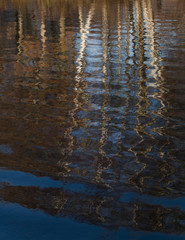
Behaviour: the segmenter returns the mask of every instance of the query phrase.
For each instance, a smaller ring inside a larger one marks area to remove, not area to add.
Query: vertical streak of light
[[[80,37],[81,41],[77,59],[76,58],[77,68],[76,66],[77,72],[75,78],[75,85],[74,89],[76,94],[74,101],[75,106],[74,113],[80,106],[79,99],[78,99],[80,94],[82,91],[80,84],[83,80],[82,79],[82,75],[84,67],[84,64],[83,64],[85,56],[86,42],[88,37],[86,36],[89,34],[90,26],[94,13],[95,8],[94,3],[92,3],[87,17],[85,27],[83,23],[82,8],[83,7],[79,6],[79,13],[80,31],[81,35]]]
[[[72,133],[73,125],[75,124],[75,120],[72,114],[69,114],[69,116],[71,121],[70,127],[66,127],[64,135],[68,142],[68,146],[64,148],[62,148],[62,144],[60,142],[59,144],[61,148],[61,151],[62,157],[58,162],[58,164],[61,168],[62,166],[62,173],[59,174],[62,175],[65,177],[70,175],[71,171],[71,170],[70,166],[71,162],[67,161],[67,157],[72,155],[72,151],[74,143],[73,142],[73,138]],[[65,32],[65,20],[64,11],[61,11],[60,18],[59,26],[60,28],[60,41],[59,41],[62,52],[61,58],[65,58],[65,53],[66,49],[65,40],[66,35]]]
[[[137,34],[138,54],[139,60],[138,58],[139,69],[138,73],[140,79],[138,83],[139,88],[138,95],[139,99],[138,104],[138,111],[137,120],[138,122],[136,128],[135,126],[135,130],[141,138],[140,142],[137,144],[141,144],[144,140],[143,134],[145,135],[144,127],[140,121],[140,117],[146,115],[145,110],[149,105],[149,102],[147,98],[147,88],[145,85],[146,80],[144,76],[144,70],[145,72],[144,65],[144,24],[142,16],[142,11],[141,4],[140,0],[136,0],[135,3],[136,24]],[[136,163],[141,166],[140,170],[137,171],[136,176],[133,176],[133,178],[137,178],[144,170],[146,167],[146,163],[144,163],[140,161],[138,156],[138,152],[134,150],[134,146],[130,148],[130,151],[134,153]],[[144,180],[142,176],[139,179],[139,185],[143,185]],[[149,153],[150,149],[146,149],[143,153],[145,155],[148,151]],[[136,187],[139,187],[140,190],[141,191],[142,191],[142,187],[141,186],[140,188],[137,183]],[[132,181],[132,176],[130,179],[131,183]],[[144,100],[144,104],[142,103]]]
[[[148,0],[146,4],[146,1],[144,0],[143,1],[144,16],[147,23],[147,31],[149,38],[150,36],[150,40],[149,42],[151,47],[150,50],[151,59],[150,66],[155,68],[151,70],[151,74],[153,78],[156,82],[150,86],[158,89],[161,91],[157,94],[153,94],[153,98],[158,100],[160,102],[161,106],[158,110],[156,114],[157,115],[161,117],[163,116],[161,114],[163,110],[164,112],[165,107],[166,107],[163,96],[164,90],[162,86],[163,79],[162,74],[162,70],[159,65],[159,62],[161,62],[161,58],[158,56],[158,52],[155,46],[155,32],[153,16],[152,11],[152,4],[151,0]],[[165,153],[163,149],[164,149],[166,145],[170,142],[168,137],[166,142],[160,147],[159,151],[159,155],[163,164],[163,166],[168,166],[168,170],[170,167],[168,163],[165,159],[164,157]],[[166,176],[165,174],[161,174],[161,178],[160,181],[162,181]],[[165,122],[166,127],[167,126],[169,122],[168,118]],[[167,153],[168,157],[171,158],[170,153]],[[154,129],[155,132],[158,129]],[[170,174],[170,172],[166,175]]]
[[[74,141],[72,134],[73,129],[77,126],[77,122],[75,118],[75,112],[80,108],[79,97],[79,96],[82,91],[80,84],[82,80],[81,76],[83,72],[84,66],[85,51],[86,47],[87,36],[90,30],[90,25],[94,14],[95,8],[94,3],[92,3],[87,17],[85,27],[83,21],[82,6],[80,5],[78,10],[79,12],[80,32],[81,36],[80,37],[81,41],[77,59],[76,58],[77,68],[76,66],[77,72],[75,78],[74,90],[75,92],[75,97],[73,101],[74,103],[74,108],[70,111],[69,115],[71,120],[70,126],[65,132],[65,137],[69,138],[69,143],[67,149],[66,148],[65,158],[72,155],[73,151]],[[69,174],[71,170],[69,168],[70,162],[67,162],[63,159],[61,159],[58,164],[63,166]],[[65,26],[64,25],[62,26],[62,24],[60,29],[61,31],[60,37],[64,37]],[[61,18],[61,23],[65,24],[64,23],[64,18]]]
[[[121,16],[120,11],[121,5],[120,7],[120,2],[118,2],[117,10],[117,14],[118,28],[117,27],[118,31],[117,29],[118,35],[118,56],[119,56],[118,60],[118,64],[119,68],[118,69],[118,74],[120,78],[121,72],[121,63],[120,65],[122,55],[121,54],[121,46],[122,48],[121,43],[121,39],[122,41],[121,34],[122,27],[121,22]]]
[[[76,58],[77,68],[76,66],[77,72],[75,78],[75,87],[74,85],[75,94],[74,103],[75,107],[73,111],[72,116],[74,117],[75,112],[80,108],[79,96],[81,92],[83,92],[82,87],[81,89],[80,85],[83,80],[82,76],[85,65],[84,62],[85,54],[85,50],[87,46],[86,44],[88,36],[90,30],[90,26],[94,13],[95,9],[95,5],[96,4],[92,3],[89,11],[87,17],[85,26],[84,27],[82,11],[82,6],[79,6],[79,13],[80,31],[81,35],[80,37],[81,41],[77,59]],[[75,127],[77,124],[75,120],[75,122]]]
[[[117,82],[118,84],[120,79],[121,81],[121,71],[122,63],[121,65],[122,53],[122,27],[121,18],[121,14],[120,10],[121,10],[120,2],[118,2],[117,9],[117,26],[118,38],[117,43],[118,41],[118,72],[119,80],[118,78]],[[121,136],[122,132],[120,128],[117,144],[118,145],[118,149],[119,151],[121,149]],[[120,91],[120,88],[117,92],[118,95]],[[118,150],[117,157],[120,154]],[[124,119],[124,116],[123,117]]]
[[[158,52],[155,46],[155,32],[153,16],[152,11],[152,4],[151,0],[147,1],[143,0],[143,9],[145,19],[147,23],[147,28],[146,28],[148,36],[150,37],[149,43],[151,47],[150,49],[150,53],[151,59],[150,65],[152,69],[151,70],[151,75],[155,81],[155,83],[149,83],[149,86],[153,87],[157,89],[160,89],[160,94],[154,94],[153,97],[159,101],[160,101],[161,106],[162,106],[159,111],[159,116],[160,114],[160,113],[165,107],[166,106],[164,102],[163,96],[164,90],[162,86],[163,79],[162,74],[162,69],[159,65],[159,64],[162,60],[161,59],[158,55]],[[148,3],[148,7],[147,5]]]
[[[130,94],[131,88],[130,79],[131,81],[131,76],[130,72],[131,66],[130,62],[131,56],[130,50],[131,40],[131,30],[133,26],[133,22],[131,17],[128,15],[131,14],[131,13],[128,7],[128,2],[126,1],[124,1],[124,10],[126,29],[126,51],[125,68],[126,82],[126,86],[127,90],[125,94],[126,94],[126,99],[124,111],[122,115],[123,120],[122,127],[121,126],[122,130],[121,133],[123,134],[127,127],[126,124],[126,120],[129,109]],[[118,147],[120,153],[122,150],[122,142],[121,135],[118,143]],[[120,177],[123,174],[121,170],[119,173]],[[121,156],[119,157],[122,157],[122,154],[120,154]]]
[[[131,77],[129,72],[131,67],[130,63],[129,65],[130,53],[130,38],[131,40],[130,31],[130,26],[131,24],[128,13],[129,11],[128,6],[128,2],[124,4],[125,14],[126,22],[127,36],[126,43],[127,41],[126,49],[126,53],[127,57],[125,61],[126,67],[125,73],[127,77],[127,88],[129,92],[130,90],[130,79]],[[124,116],[126,117],[126,111],[128,111],[129,107],[129,93],[127,93],[126,102],[125,112]],[[125,131],[126,127],[124,122],[122,127]]]
[[[23,20],[22,15],[19,11],[18,18],[18,40],[17,45],[18,43],[17,50],[18,54],[16,55],[18,55],[18,59],[17,62],[21,61],[20,60],[20,58],[22,53],[22,49],[23,33]]]
[[[157,59],[155,55],[155,49],[154,32],[154,24],[152,14],[153,16],[152,10],[151,1],[148,1],[148,8],[145,1],[143,1],[143,13],[145,20],[146,21],[148,26],[146,28],[147,34],[149,38],[149,40],[148,41],[151,47],[150,48],[151,61],[150,64],[151,67],[154,67],[154,69],[151,69],[151,74],[154,79],[157,79],[157,72],[158,66],[157,68],[156,61]]]
[[[155,46],[155,32],[153,16],[152,11],[152,4],[151,0],[149,1],[143,1],[143,8],[144,16],[148,25],[147,29],[147,33],[150,38],[150,40],[149,42],[151,46],[150,50],[150,54],[152,61],[151,60],[150,65],[153,69],[151,70],[151,74],[153,78],[154,78],[156,82],[154,83],[149,83],[149,86],[160,89],[161,94],[159,95],[162,95],[165,90],[163,89],[162,84],[163,80],[162,73],[162,69],[159,65],[159,61],[160,62],[163,60],[157,54],[158,52]],[[161,110],[165,108],[165,104],[163,100],[163,97],[158,95],[156,93],[154,97],[158,100],[159,100],[162,106],[160,110]],[[148,3],[148,7],[147,5]]]
[[[111,162],[103,148],[106,143],[108,136],[108,129],[106,128],[106,124],[109,119],[106,113],[105,108],[105,107],[107,103],[107,97],[108,93],[107,92],[108,88],[107,83],[107,62],[108,58],[107,56],[108,52],[107,41],[107,11],[106,4],[105,1],[102,9],[103,13],[102,12],[103,18],[103,26],[102,37],[103,43],[102,41],[103,49],[103,65],[102,69],[104,76],[102,80],[102,81],[104,85],[104,97],[101,109],[102,115],[102,122],[101,135],[99,143],[99,150],[100,158],[98,161],[98,167],[97,172],[95,178],[96,182],[100,182],[104,184],[108,187],[110,188],[110,185],[106,183],[105,182],[103,178],[101,176],[104,170],[105,170],[110,166]]]
[[[44,58],[46,51],[46,39],[47,41],[46,32],[46,28],[44,20],[44,15],[42,10],[41,15],[41,24],[40,28],[41,44],[41,62],[42,62],[41,66],[45,65],[44,64]]]
[[[86,42],[88,37],[86,36],[89,34],[90,26],[94,13],[95,7],[93,2],[92,4],[88,14],[85,26],[83,26],[84,24],[83,25],[82,9],[83,8],[79,7],[79,14],[80,26],[81,40],[80,49],[78,54],[78,58],[76,60],[77,65],[76,70],[77,68],[77,74],[75,78],[76,82],[79,82],[81,78],[80,74],[82,73],[83,65],[83,61],[85,56]]]
[[[60,20],[59,25],[60,23],[60,44],[62,52],[62,56],[64,56],[65,48],[65,19],[63,11],[61,13]]]

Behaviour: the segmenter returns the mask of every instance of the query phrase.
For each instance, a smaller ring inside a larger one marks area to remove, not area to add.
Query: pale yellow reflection
[[[19,28],[18,33],[19,38],[18,36],[17,49],[17,53],[18,57],[17,62],[21,61],[20,60],[21,55],[23,51],[22,49],[23,33],[23,20],[21,12],[19,10],[18,19],[18,30]]]
[[[65,40],[65,35],[66,37],[65,30],[65,18],[63,9],[62,9],[60,17],[60,23],[59,21],[60,27],[60,45],[62,52],[62,56],[60,57],[65,58],[66,47]]]
[[[81,76],[80,75],[81,71],[82,72],[83,65],[84,53],[85,55],[86,42],[88,37],[87,35],[89,34],[90,26],[94,13],[95,9],[95,5],[96,4],[92,3],[87,17],[85,26],[84,27],[82,11],[82,6],[80,5],[79,9],[79,13],[80,29],[81,37],[80,35],[81,40],[80,47],[77,59],[76,61],[77,65],[77,74],[75,78],[75,79],[77,82],[80,81]]]
[[[44,15],[42,10],[41,15],[41,23],[40,28],[41,44],[41,68],[44,64],[44,57],[46,53],[46,39],[47,41],[46,33],[46,29]]]
[[[122,47],[122,43],[121,45],[122,41],[121,32],[122,28],[121,17],[121,12],[120,14],[121,7],[120,2],[118,2],[117,7],[117,24],[118,40],[118,64],[119,68],[118,66],[118,74],[120,79],[121,69],[121,59],[122,55],[121,53]]]
[[[102,115],[102,119],[101,136],[99,142],[99,150],[98,150],[100,155],[99,159],[97,161],[97,170],[95,178],[95,181],[98,182],[103,183],[105,186],[110,187],[110,185],[106,183],[102,176],[102,173],[111,165],[111,161],[109,157],[107,155],[104,149],[104,147],[107,141],[108,137],[108,130],[106,127],[107,121],[108,123],[109,118],[106,113],[105,108],[107,104],[108,98],[108,94],[107,75],[107,63],[108,59],[107,55],[108,53],[107,40],[107,10],[106,3],[104,3],[102,7],[102,31],[103,59],[103,65],[102,70],[104,74],[104,78],[102,79],[104,86],[104,96],[101,108]]]
[[[78,8],[80,27],[80,34],[81,32],[80,39],[81,39],[79,51],[78,50],[77,56],[78,56],[76,60],[77,65],[76,70],[77,68],[75,79],[74,90],[75,94],[74,101],[73,99],[74,106],[69,113],[70,125],[71,126],[67,128],[65,132],[65,138],[68,139],[68,144],[67,148],[62,150],[64,157],[57,163],[65,169],[64,173],[60,173],[66,176],[70,176],[71,171],[70,164],[72,163],[67,161],[67,158],[72,155],[74,147],[74,138],[72,134],[74,128],[78,126],[77,120],[76,120],[75,116],[75,112],[80,108],[81,104],[79,100],[79,96],[83,91],[83,90],[80,83],[83,81],[82,74],[84,70],[85,65],[84,62],[85,55],[86,43],[90,29],[90,25],[94,14],[95,8],[95,7],[94,3],[92,3],[86,19],[86,23],[84,25],[83,16],[83,10],[82,12],[83,5],[79,4]],[[65,19],[61,14],[60,23],[60,32],[61,46],[63,51],[65,51]]]
[[[73,110],[69,112],[69,115],[70,127],[67,127],[65,131],[64,136],[67,142],[67,146],[65,147],[61,146],[63,145],[63,143],[59,143],[61,150],[62,158],[58,161],[58,165],[62,168],[62,171],[57,175],[67,177],[71,175],[71,172],[72,170],[70,166],[72,162],[68,161],[68,157],[72,155],[73,151],[74,141],[72,134],[73,129],[76,124],[76,121],[74,117],[74,109],[71,109]],[[60,32],[59,36],[60,36],[59,44],[59,48],[62,52],[61,56],[59,57],[63,60],[65,58],[66,46],[65,42],[66,36],[65,27],[65,23],[64,8],[62,8],[62,10],[60,14],[60,19],[59,24],[60,28]],[[61,208],[63,208],[63,204],[65,204],[67,200],[66,198],[66,200],[58,203],[56,201],[56,206],[58,206]]]
[[[143,144],[141,143],[145,140],[144,135],[150,135],[143,129],[147,126],[143,124],[142,124],[140,120],[140,117],[147,117],[147,115],[145,109],[150,105],[149,101],[147,97],[147,91],[146,80],[144,76],[145,67],[144,64],[144,33],[144,23],[142,13],[143,9],[142,8],[141,1],[136,1],[134,2],[135,12],[135,18],[136,34],[136,38],[138,57],[139,72],[138,70],[139,77],[139,81],[138,84],[139,88],[138,93],[138,99],[137,124],[134,130],[137,132],[141,139],[138,144]],[[135,155],[135,159],[136,163],[140,166],[140,169],[136,172],[136,176],[130,177],[129,181],[133,183],[132,178],[138,178],[139,175],[139,180],[138,184],[135,184],[136,187],[140,189],[140,191],[142,191],[142,187],[144,179],[141,173],[143,172],[146,167],[146,163],[141,162],[139,159],[137,149],[135,152],[134,147],[136,146],[131,146],[130,151]],[[151,149],[150,147],[142,151],[142,154],[146,155]]]

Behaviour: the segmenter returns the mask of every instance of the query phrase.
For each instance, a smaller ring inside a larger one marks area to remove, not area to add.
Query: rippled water
[[[0,235],[2,239],[37,240],[57,239],[71,240],[148,239],[185,239],[185,164],[184,160],[185,148],[185,0],[85,0],[1,0],[0,5],[0,157],[0,210],[1,214]]]

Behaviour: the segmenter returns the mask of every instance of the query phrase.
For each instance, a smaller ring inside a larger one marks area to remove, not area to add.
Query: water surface
[[[147,239],[185,239],[185,164],[184,160],[185,146],[185,0],[85,0],[0,0],[0,159],[0,211],[1,215],[0,234],[2,239],[36,240],[45,239],[83,240],[124,239],[134,240]]]

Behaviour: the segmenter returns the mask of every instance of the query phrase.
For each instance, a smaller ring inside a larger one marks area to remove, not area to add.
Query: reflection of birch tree
[[[41,55],[42,67],[44,64],[44,58],[46,50],[46,39],[47,41],[46,32],[46,28],[44,18],[43,9],[41,12],[41,24],[40,28],[41,44]]]
[[[141,154],[146,155],[151,149],[150,147],[145,149],[142,149],[142,151],[135,150],[135,147],[138,145],[142,144],[144,142],[145,138],[148,134],[149,133],[145,132],[145,126],[141,121],[141,119],[146,117],[147,118],[146,108],[150,105],[147,95],[146,77],[144,59],[145,52],[144,45],[144,23],[142,13],[142,9],[140,0],[134,2],[135,12],[136,35],[137,36],[135,40],[137,44],[137,50],[138,48],[137,55],[137,63],[139,68],[138,73],[139,77],[138,88],[138,101],[137,120],[137,124],[135,128],[135,130],[138,134],[141,139],[138,144],[136,144],[136,146],[132,146],[129,150],[134,153],[135,157],[135,160],[138,166],[139,170],[137,170],[136,175],[130,178],[130,182],[135,182],[131,181],[139,176],[139,181],[137,185],[136,184],[137,188],[138,186],[142,192],[142,188],[140,188],[143,184],[143,178],[141,173],[143,172],[146,167],[146,163],[145,162],[141,162],[140,159],[139,155]]]
[[[97,161],[97,170],[95,178],[96,182],[99,182],[104,184],[109,187],[111,187],[110,186],[106,184],[104,178],[103,180],[102,173],[110,166],[111,162],[111,161],[104,150],[105,149],[103,149],[106,143],[108,136],[108,130],[106,126],[107,122],[108,122],[109,118],[106,113],[105,108],[107,104],[108,98],[108,94],[107,75],[107,63],[108,59],[107,56],[108,52],[107,41],[107,10],[106,5],[104,2],[102,9],[102,13],[103,17],[102,21],[103,23],[102,30],[103,58],[103,66],[102,70],[104,75],[103,79],[102,79],[104,87],[104,96],[101,108],[102,116],[102,120],[101,135],[99,143],[99,152],[100,156]]]
[[[143,13],[146,23],[146,30],[147,34],[148,44],[150,47],[149,51],[150,55],[150,59],[151,77],[152,75],[153,82],[149,82],[148,85],[156,90],[157,90],[151,97],[160,102],[161,105],[154,114],[158,117],[164,119],[163,112],[167,111],[166,110],[167,102],[165,100],[163,96],[166,90],[163,86],[163,77],[162,68],[159,63],[163,60],[159,57],[159,51],[157,50],[157,46],[155,38],[155,28],[153,16],[152,5],[152,1],[150,0],[148,1],[144,0],[142,1],[143,9]],[[168,162],[168,161],[165,160],[165,146],[169,144],[169,137],[166,136],[166,139],[164,143],[159,148],[159,155],[162,167],[159,171],[162,171],[162,169],[168,169],[168,172],[164,171],[160,173],[161,177],[159,181],[162,182],[167,176],[171,174],[172,169]],[[164,125],[153,129],[153,132],[156,132],[160,134],[160,129],[164,129]],[[165,127],[167,127],[169,123],[169,119],[165,119]],[[169,152],[167,154],[169,159],[172,158],[172,157]]]
[[[17,62],[19,62],[21,57],[22,52],[23,52],[22,48],[23,34],[23,20],[22,15],[19,9],[18,18],[18,34],[17,49],[17,58],[18,56]]]
[[[71,163],[67,161],[68,156],[71,156],[73,152],[74,142],[74,138],[72,134],[73,129],[78,126],[75,116],[76,111],[80,108],[80,104],[79,97],[83,90],[80,84],[84,81],[82,76],[85,66],[84,60],[85,56],[86,43],[90,29],[90,25],[94,14],[95,8],[94,3],[92,3],[86,19],[86,23],[84,25],[82,10],[82,4],[79,5],[78,10],[79,14],[80,30],[80,41],[81,39],[79,50],[77,54],[76,65],[76,72],[74,90],[75,94],[74,101],[73,99],[74,106],[70,112],[69,115],[70,123],[70,127],[67,128],[65,132],[65,136],[68,141],[68,146],[63,152],[63,159],[60,160],[59,163],[68,173],[72,171],[71,170],[69,166]],[[65,36],[64,35],[64,20],[65,19],[61,18],[61,28],[60,26],[61,32],[61,37]]]

